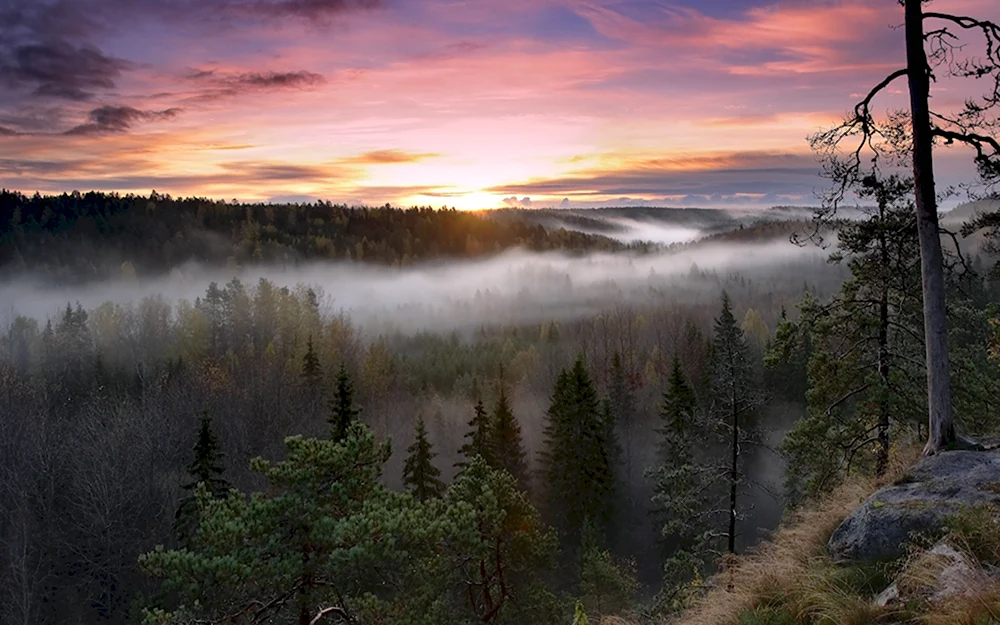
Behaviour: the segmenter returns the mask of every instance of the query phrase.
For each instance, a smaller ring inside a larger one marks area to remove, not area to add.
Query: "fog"
[[[168,277],[119,279],[97,283],[52,287],[28,274],[0,285],[0,322],[22,314],[41,320],[57,317],[68,303],[79,303],[88,311],[107,301],[124,304],[158,296],[170,303],[202,297],[212,281],[222,286],[234,278],[251,287],[263,278],[280,287],[308,286],[316,292],[325,313],[346,313],[368,333],[470,330],[486,324],[517,324],[581,318],[618,304],[682,298],[686,301],[717,300],[719,293],[718,279],[735,273],[768,284],[791,280],[802,286],[805,266],[822,273],[828,250],[777,241],[763,244],[703,243],[652,254],[595,254],[583,256],[513,250],[484,260],[439,262],[401,268],[388,268],[349,262],[231,268],[209,268],[190,263],[174,269]]]

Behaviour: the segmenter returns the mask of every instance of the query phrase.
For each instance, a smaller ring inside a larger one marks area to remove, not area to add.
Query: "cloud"
[[[236,74],[223,74],[213,70],[199,70],[189,75],[187,79],[206,86],[191,100],[200,101],[210,101],[233,97],[249,92],[263,91],[307,89],[324,83],[325,79],[322,75],[304,70],[279,72],[275,71],[259,72],[247,72]]]
[[[100,91],[109,91],[115,88],[117,78],[132,65],[127,61],[106,55],[96,48],[86,45],[77,45],[64,41],[52,41],[45,43],[34,43],[12,47],[5,51],[0,48],[0,76],[5,87],[15,91],[30,91],[34,96],[74,101],[90,100]]]
[[[15,136],[19,134],[18,132],[6,127],[0,126],[0,136]]]
[[[249,3],[231,2],[226,3],[228,7],[242,13],[277,18],[293,17],[311,20],[317,20],[350,11],[378,8],[383,5],[382,0],[279,0],[275,1],[263,0]]]
[[[493,193],[569,197],[575,200],[586,199],[600,200],[612,196],[620,196],[616,202],[631,196],[665,198],[703,197],[746,201],[746,197],[781,194],[797,196],[810,195],[819,181],[817,177],[818,168],[812,156],[808,154],[744,153],[699,155],[680,157],[606,159],[607,163],[600,166],[575,172],[563,177],[539,179],[523,183],[498,186],[488,190]]]
[[[161,111],[144,111],[126,106],[103,106],[93,110],[89,114],[89,121],[66,131],[66,135],[87,135],[125,132],[138,122],[160,121],[172,119],[181,111],[174,108]]]
[[[368,152],[355,157],[344,159],[343,163],[369,165],[411,163],[438,157],[438,154],[430,153],[414,153],[396,149],[387,149]]]
[[[532,208],[532,201],[529,196],[519,199],[515,196],[510,197],[507,197],[502,200],[502,204],[507,207],[518,208]]]
[[[230,87],[235,90],[250,89],[265,89],[298,88],[308,87],[320,84],[325,80],[322,75],[304,70],[287,72],[249,72],[232,75],[220,75],[213,70],[195,72],[188,78],[198,81],[207,81],[217,85]]]

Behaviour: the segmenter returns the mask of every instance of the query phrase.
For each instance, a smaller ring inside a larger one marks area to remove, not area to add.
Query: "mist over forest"
[[[377,481],[391,492],[442,493],[435,484],[462,484],[479,428],[508,419],[495,444],[508,444],[507,461],[488,451],[550,524],[563,528],[548,578],[555,595],[524,610],[557,606],[574,591],[574,554],[591,553],[599,583],[583,600],[593,610],[609,601],[657,604],[690,573],[665,568],[692,539],[667,532],[672,514],[700,514],[696,527],[723,529],[714,485],[701,513],[696,499],[678,499],[677,435],[697,420],[708,433],[685,444],[694,467],[725,463],[724,421],[716,421],[720,330],[727,322],[745,351],[747,410],[735,550],[744,551],[769,535],[804,482],[790,491],[789,452],[781,445],[811,411],[806,393],[809,344],[796,342],[805,323],[821,324],[820,302],[836,302],[853,272],[848,262],[830,262],[847,221],[816,226],[804,208],[748,213],[638,209],[576,211],[506,210],[472,215],[431,209],[353,208],[325,205],[234,205],[160,196],[68,195],[30,198],[5,192],[8,219],[2,230],[0,372],[3,409],[3,501],[5,620],[58,623],[71,613],[86,621],[133,622],[157,587],[139,558],[159,545],[195,545],[177,524],[193,511],[191,464],[196,435],[218,446],[212,461],[226,485],[249,493],[267,488],[251,459],[284,460],[288,435],[326,438],[339,413],[370,428],[374,440],[392,443]],[[566,392],[606,429],[593,442],[606,467],[584,519],[569,527],[553,513],[574,500],[554,498],[554,425]],[[969,367],[986,363],[985,319],[961,327]],[[954,278],[968,290],[972,309],[996,295],[996,283],[971,273]],[[971,375],[961,402],[981,407],[984,381]],[[970,238],[969,262],[984,272],[992,261]],[[907,289],[900,285],[899,324],[914,323]],[[599,545],[581,550],[577,542],[589,530],[602,533]],[[669,414],[683,397],[690,403],[675,423]],[[697,568],[710,575],[716,562],[703,554]],[[913,281],[912,269],[896,270],[892,278]],[[476,422],[478,401],[491,421]],[[919,404],[900,409],[918,416]],[[823,247],[806,240],[821,234]]]

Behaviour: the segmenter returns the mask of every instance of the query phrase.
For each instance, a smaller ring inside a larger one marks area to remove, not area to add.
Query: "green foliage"
[[[615,488],[612,460],[614,453],[597,394],[581,354],[570,369],[563,370],[558,377],[547,416],[545,431],[544,474],[547,491],[548,513],[568,545],[580,545],[584,525],[590,521],[603,536],[607,530]]]
[[[472,511],[460,516],[455,525],[472,534],[462,534],[463,542],[449,542],[448,558],[454,568],[454,582],[445,586],[478,622],[519,624],[524,623],[559,623],[560,603],[548,588],[544,579],[551,569],[556,547],[556,538],[553,531],[544,526],[539,515],[511,474],[491,468],[482,457],[476,456],[446,492],[441,502],[447,511]]]
[[[529,485],[529,478],[526,452],[524,448],[521,426],[513,413],[503,384],[502,384],[492,415],[493,441],[489,459],[493,462],[495,467],[506,471],[512,475],[523,490],[527,490]]]
[[[307,342],[307,348],[302,360],[301,374],[306,383],[308,388],[312,390],[318,388],[322,375],[322,371],[318,356],[314,349],[312,335],[309,335]]]
[[[843,224],[839,231],[839,251],[831,257],[837,263],[846,259],[853,277],[842,285],[839,295],[824,306],[813,300],[802,303],[803,332],[807,332],[812,349],[808,364],[807,416],[796,424],[781,446],[789,459],[788,489],[793,493],[808,495],[828,491],[853,471],[878,474],[886,469],[891,441],[890,431],[903,431],[924,421],[925,386],[922,307],[916,220],[908,197],[910,182],[894,178],[881,181],[871,178],[866,179],[863,194],[878,201],[877,212],[866,220]]]
[[[419,418],[416,425],[414,442],[407,450],[407,457],[405,461],[403,475],[403,483],[418,501],[422,502],[431,498],[440,497],[445,487],[440,478],[440,470],[433,465],[433,458],[438,455],[433,451],[431,444],[427,437],[427,433],[423,418]]]
[[[589,613],[598,616],[622,614],[631,607],[640,589],[640,585],[636,578],[636,567],[634,561],[617,559],[610,551],[601,548],[592,528],[589,524],[584,531],[584,539],[581,551],[580,580],[579,591],[583,605]]]
[[[354,389],[345,364],[341,363],[335,382],[334,394],[330,402],[330,413],[328,419],[331,435],[334,440],[343,440],[352,423],[358,418],[360,411],[354,407]]]
[[[229,483],[221,476],[225,469],[221,465],[222,455],[218,441],[211,428],[211,418],[206,411],[202,416],[194,449],[194,458],[186,469],[191,481],[182,485],[183,489],[190,493],[180,501],[175,514],[174,531],[179,541],[184,544],[190,541],[198,525],[198,515],[199,509],[196,491],[200,485],[208,498],[217,499],[224,497],[230,488]]]
[[[478,257],[519,246],[538,251],[561,249],[571,251],[645,249],[645,244],[626,245],[608,237],[562,229],[548,230],[523,218],[430,208],[352,207],[319,201],[311,204],[230,203],[202,198],[173,198],[155,193],[149,196],[98,193],[28,196],[4,190],[0,192],[0,215],[19,214],[19,220],[0,219],[0,242],[17,243],[0,246],[0,272],[18,263],[49,277],[90,278],[116,278],[123,274],[122,262],[129,261],[130,275],[142,276],[167,272],[191,259],[212,265],[287,262],[291,259],[311,260],[348,258],[363,262],[400,266],[428,259]],[[93,259],[87,263],[78,262],[80,258]]]
[[[215,618],[247,611],[286,623],[331,605],[350,614],[380,609],[385,575],[399,580],[405,575],[404,556],[434,534],[433,524],[423,519],[408,497],[387,492],[378,483],[382,465],[389,455],[389,445],[377,443],[368,428],[355,422],[341,441],[292,437],[285,440],[289,458],[277,463],[255,458],[250,467],[268,481],[268,491],[247,497],[234,491],[225,499],[213,501],[204,485],[199,487],[200,522],[196,539],[197,550],[166,550],[160,547],[140,558],[141,566],[164,583],[165,589],[179,597],[179,607],[171,614],[176,622],[192,616]]]
[[[652,499],[654,517],[657,521],[665,550],[663,564],[664,585],[659,601],[669,612],[682,607],[680,600],[683,590],[695,579],[704,573],[711,558],[709,548],[712,534],[707,515],[711,501],[706,495],[707,480],[705,468],[695,457],[703,425],[699,419],[694,394],[684,375],[679,358],[675,357],[661,407],[660,448],[660,466],[647,471],[647,478],[652,480],[654,492]]]
[[[713,401],[710,408],[710,417],[714,420],[715,430],[723,433],[726,451],[724,462],[708,467],[708,471],[720,477],[713,481],[724,481],[728,487],[729,495],[726,507],[728,526],[724,534],[728,539],[728,551],[735,554],[738,522],[743,516],[743,510],[739,502],[741,489],[748,479],[745,473],[745,446],[756,437],[752,420],[756,411],[764,401],[759,382],[755,377],[755,364],[745,333],[738,325],[733,314],[728,294],[724,291],[722,295],[722,309],[714,324],[714,336],[712,358],[712,381]]]
[[[783,309],[781,317],[775,331],[774,339],[769,343],[764,353],[765,383],[768,389],[779,399],[804,405],[809,385],[808,374],[808,365],[812,350],[812,330],[807,317],[802,317],[799,323],[790,320]],[[801,303],[802,310],[815,310],[815,300],[808,292]]]
[[[197,619],[223,623],[241,616],[253,622],[309,622],[322,612],[348,622],[465,625],[471,621],[493,623],[556,623],[559,603],[544,582],[555,548],[555,538],[508,473],[493,469],[477,456],[444,495],[422,502],[409,495],[390,492],[378,483],[382,465],[389,456],[389,445],[378,443],[366,425],[352,423],[344,440],[286,438],[288,457],[277,464],[256,458],[251,467],[268,481],[267,491],[247,497],[233,490],[226,499],[213,499],[205,483],[199,483],[197,500],[202,521],[190,548],[169,551],[161,546],[139,558],[141,567],[162,582],[168,597],[175,598],[174,606],[152,605],[145,610],[146,623],[185,623]]]
[[[479,399],[474,407],[474,415],[468,423],[470,430],[463,436],[468,441],[459,448],[459,453],[464,457],[464,461],[455,462],[455,467],[465,468],[474,457],[479,456],[492,466],[497,466],[493,456],[493,439],[492,422],[481,399]]]

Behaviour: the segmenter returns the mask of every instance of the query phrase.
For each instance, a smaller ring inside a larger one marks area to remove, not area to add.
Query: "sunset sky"
[[[903,64],[902,10],[894,0],[187,0],[4,0],[0,4],[0,186],[30,193],[92,189],[272,201],[326,199],[336,202],[488,208],[506,205],[571,206],[646,204],[681,206],[811,204],[824,183],[804,137],[835,122],[877,81]],[[1000,18],[997,0],[937,0],[934,8]],[[966,96],[944,83],[934,93],[939,106]],[[881,100],[881,109],[905,104],[905,96],[898,89]]]

